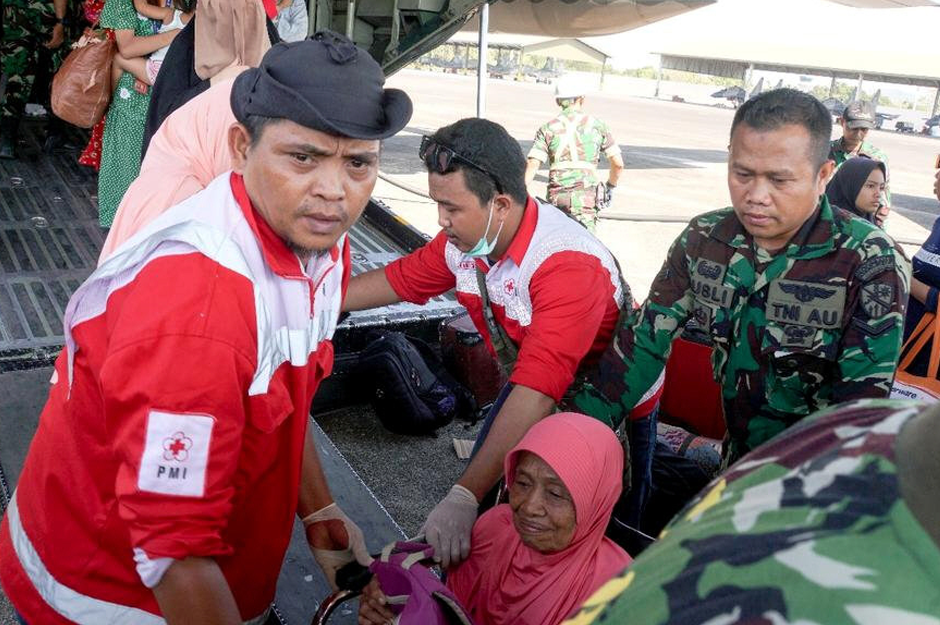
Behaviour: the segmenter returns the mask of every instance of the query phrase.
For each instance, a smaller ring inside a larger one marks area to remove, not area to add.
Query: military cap
[[[870,102],[856,101],[847,105],[843,112],[842,117],[849,128],[867,128],[872,129],[875,125],[875,114]]]
[[[344,36],[331,31],[321,31],[300,42],[276,44],[265,54],[259,67],[246,70],[236,80],[232,88],[231,105],[237,121],[244,122],[251,115],[287,119],[312,129],[357,139],[384,139],[400,131],[411,120],[412,102],[403,90],[384,88],[385,76],[380,66],[370,55]]]

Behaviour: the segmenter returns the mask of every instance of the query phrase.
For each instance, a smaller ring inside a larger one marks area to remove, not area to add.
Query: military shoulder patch
[[[876,256],[865,261],[859,266],[855,273],[856,278],[861,281],[865,282],[869,281],[876,276],[895,267],[895,262],[893,256]]]
[[[888,313],[895,302],[895,290],[893,285],[880,283],[865,284],[861,289],[860,298],[860,303],[864,311],[868,314],[869,318],[874,318],[881,317]]]
[[[857,326],[859,330],[871,337],[876,337],[895,327],[896,322],[893,318],[885,319],[878,323],[871,323],[858,317],[853,319],[853,324]]]

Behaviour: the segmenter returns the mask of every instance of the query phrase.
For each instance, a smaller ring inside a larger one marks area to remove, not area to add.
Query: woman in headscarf
[[[447,584],[478,625],[530,624],[553,625],[561,622],[601,585],[632,562],[628,554],[604,535],[614,506],[621,492],[623,451],[612,429],[591,417],[573,413],[559,413],[539,421],[506,456],[504,469],[509,487],[509,503],[496,506],[482,515],[473,528],[470,557],[448,573]],[[388,623],[393,616],[375,579],[366,589],[360,604],[360,623]]]
[[[827,186],[826,193],[830,204],[851,212],[881,227],[887,215],[887,208],[884,198],[884,193],[886,182],[886,168],[883,162],[864,157],[855,157],[842,164]]]
[[[141,154],[145,156],[151,139],[164,120],[174,111],[194,97],[205,91],[212,85],[233,77],[233,68],[257,67],[267,49],[280,41],[276,28],[271,21],[277,14],[276,4],[271,0],[199,0],[192,20],[181,32],[168,51],[152,89],[152,95],[145,126]]]

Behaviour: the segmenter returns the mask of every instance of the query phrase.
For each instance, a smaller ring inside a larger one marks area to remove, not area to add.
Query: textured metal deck
[[[96,176],[93,171],[77,164],[77,151],[70,148],[47,156],[40,151],[38,124],[29,123],[24,125],[19,148],[21,158],[13,161],[0,161],[0,371],[44,364],[57,352],[62,343],[62,314],[70,295],[93,268],[103,241],[103,231],[97,226]],[[83,145],[83,134],[76,132],[69,137],[71,143]]]
[[[94,268],[105,236],[97,221],[97,176],[92,170],[77,164],[78,146],[84,146],[84,135],[76,131],[69,138],[74,147],[47,156],[40,151],[40,125],[31,122],[24,127],[19,148],[21,159],[0,162],[0,372],[42,366],[52,361],[63,343],[62,317],[69,297]],[[351,233],[354,274],[383,265],[423,242],[420,234],[395,220],[383,207],[373,203]],[[407,304],[353,314],[338,329],[336,339],[338,352],[360,349],[366,328],[394,327],[431,334],[437,321],[457,311],[458,307],[452,298],[438,298],[423,308]]]

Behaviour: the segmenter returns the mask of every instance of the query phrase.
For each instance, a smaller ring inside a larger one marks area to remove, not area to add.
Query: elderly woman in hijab
[[[826,195],[831,205],[837,206],[882,227],[887,216],[888,212],[884,194],[886,183],[887,170],[883,162],[864,157],[855,157],[845,162],[829,182],[826,189]]]
[[[470,557],[448,573],[447,584],[477,625],[531,624],[550,625],[560,623],[601,585],[632,562],[628,554],[604,535],[614,506],[622,490],[623,448],[610,428],[596,420],[580,414],[562,413],[547,417],[532,427],[505,458],[504,469],[509,487],[509,503],[496,506],[482,515],[473,527]],[[386,600],[375,579],[366,589],[360,604],[359,623],[388,623],[395,616],[385,607]]]

